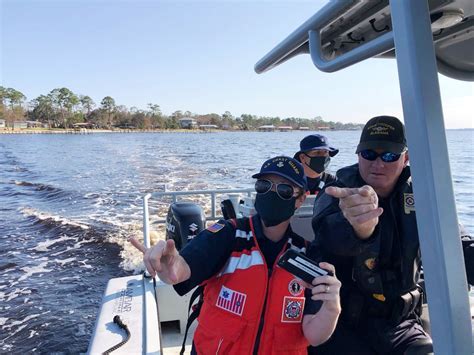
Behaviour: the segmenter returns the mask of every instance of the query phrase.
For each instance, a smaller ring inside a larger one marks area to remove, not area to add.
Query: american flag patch
[[[214,224],[208,227],[207,230],[213,233],[215,233],[219,231],[226,226],[223,224],[218,223],[214,223]]]
[[[220,308],[240,316],[242,315],[244,306],[245,305],[246,295],[222,286],[221,290],[217,299],[216,306]]]

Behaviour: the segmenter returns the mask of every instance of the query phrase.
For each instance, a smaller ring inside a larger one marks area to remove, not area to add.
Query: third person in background
[[[304,172],[307,178],[309,195],[317,195],[320,190],[326,185],[332,183],[337,179],[332,175],[325,171],[329,164],[332,156],[333,157],[340,151],[330,146],[329,145],[327,137],[319,134],[312,134],[302,139],[300,143],[300,150],[294,156],[295,159],[301,162],[304,168]]]

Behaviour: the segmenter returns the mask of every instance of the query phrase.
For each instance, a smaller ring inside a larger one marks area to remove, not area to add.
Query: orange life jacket
[[[270,271],[266,264],[264,256],[259,248],[251,219],[245,218],[236,221],[235,241],[232,254],[223,268],[216,276],[206,282],[202,307],[198,318],[199,324],[194,335],[194,345],[198,354],[252,354],[258,346],[258,354],[306,354],[308,343],[302,332],[303,311],[305,302],[304,289],[299,279],[275,264]],[[300,251],[305,251],[306,240],[292,233],[280,255],[288,248],[294,248]]]

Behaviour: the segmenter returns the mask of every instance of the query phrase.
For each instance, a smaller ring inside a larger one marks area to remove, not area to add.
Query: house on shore
[[[190,117],[184,117],[178,120],[181,128],[188,129],[198,128],[197,127],[197,121],[194,119]]]
[[[27,127],[28,128],[39,128],[44,127],[44,124],[42,122],[36,121],[26,121]]]
[[[81,122],[79,123],[75,123],[71,126],[75,129],[90,129],[95,128],[95,125],[93,123],[89,122]]]
[[[5,128],[6,126],[6,120],[2,119],[0,119],[0,128]]]
[[[290,126],[279,126],[278,128],[280,132],[286,132],[291,131],[294,129]]]
[[[199,125],[199,129],[204,130],[208,130],[217,129],[218,127],[217,125],[209,124],[202,124],[204,125]]]
[[[13,124],[13,129],[24,129],[28,128],[27,122],[25,121],[14,121]]]
[[[275,131],[276,127],[273,125],[263,125],[259,127],[258,126],[258,130],[264,132],[271,132]]]

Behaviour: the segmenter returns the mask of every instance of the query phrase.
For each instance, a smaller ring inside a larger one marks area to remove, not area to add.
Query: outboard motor
[[[175,240],[176,248],[179,250],[186,245],[188,241],[195,237],[198,233],[204,229],[205,223],[205,217],[202,208],[194,203],[186,202],[175,202],[170,205],[166,219],[166,240],[171,239]]]

